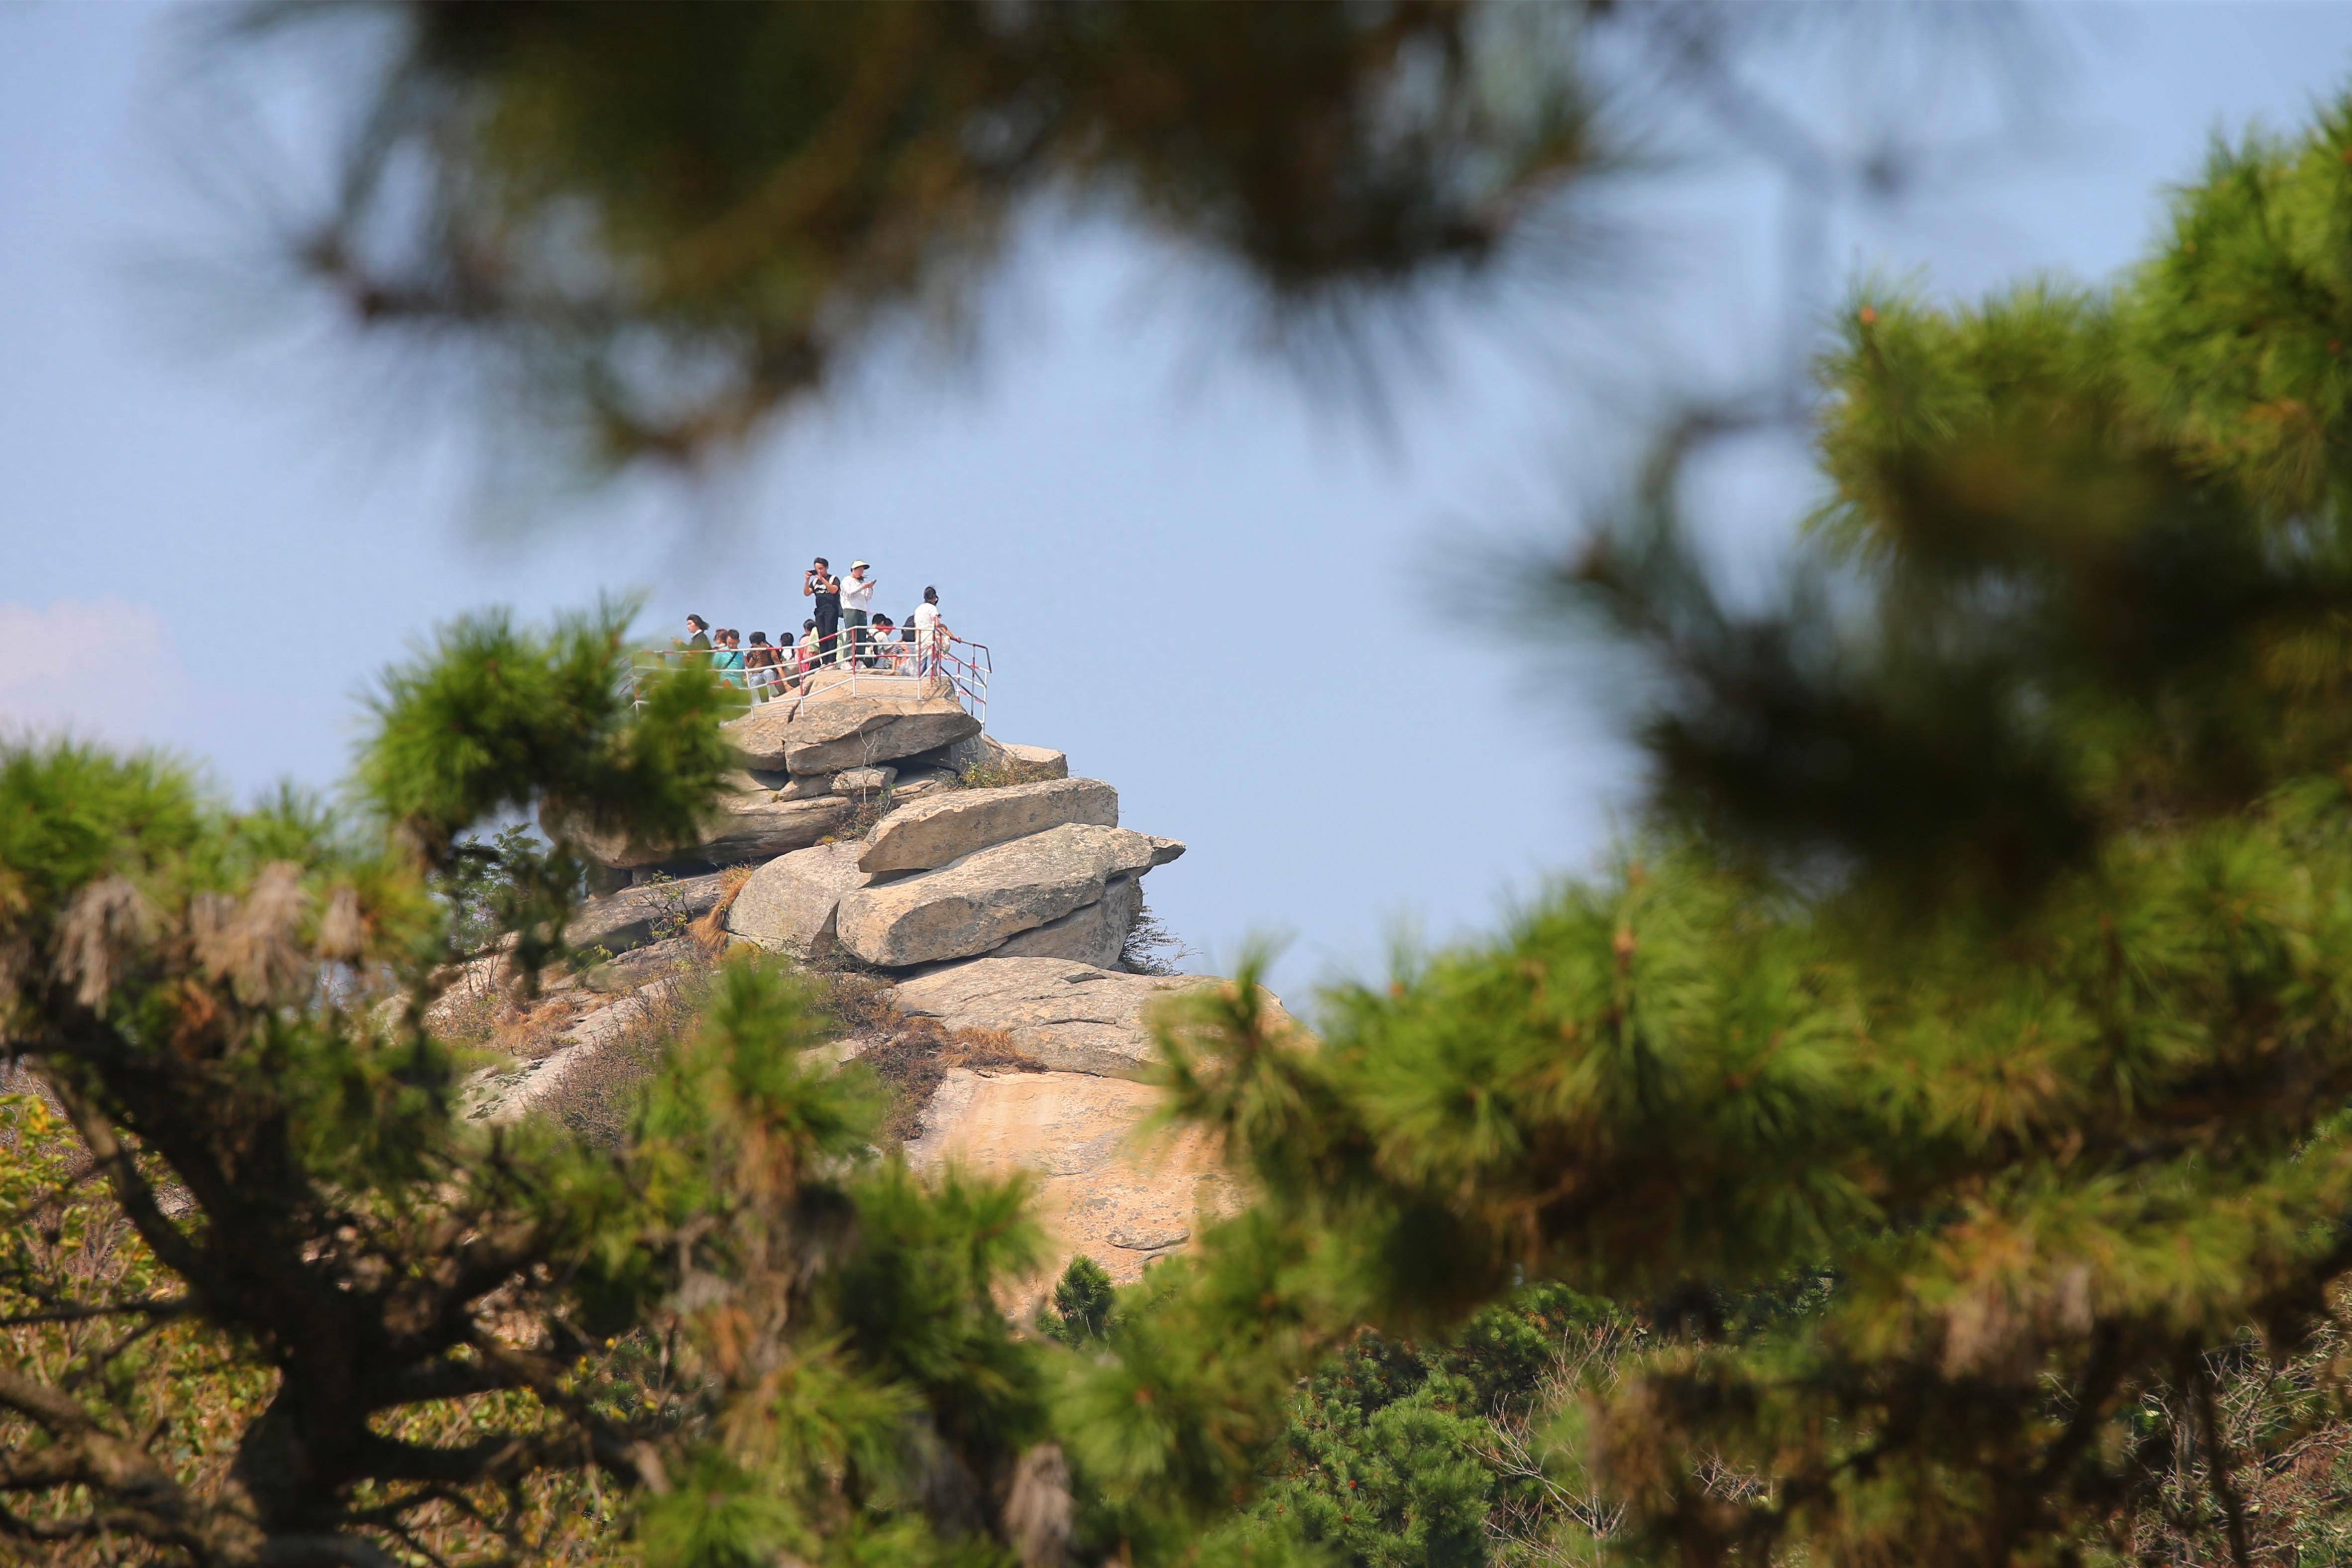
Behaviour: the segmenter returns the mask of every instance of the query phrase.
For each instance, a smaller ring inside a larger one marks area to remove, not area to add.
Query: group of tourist
[[[764,631],[751,631],[747,647],[740,631],[723,626],[714,631],[698,613],[687,616],[687,636],[672,645],[691,657],[704,658],[731,684],[750,689],[757,699],[801,689],[812,672],[829,666],[872,669],[880,673],[926,677],[942,669],[952,634],[940,616],[938,589],[926,586],[921,602],[902,627],[887,615],[870,612],[877,581],[866,561],[853,561],[846,579],[834,574],[825,557],[816,557],[803,577],[802,594],[814,603],[799,634],[784,630],[772,644]]]

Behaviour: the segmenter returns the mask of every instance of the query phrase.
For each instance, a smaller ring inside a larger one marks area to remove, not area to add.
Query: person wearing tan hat
[[[868,576],[870,564],[861,560],[852,562],[848,578],[841,582],[840,590],[851,667],[855,668],[868,662],[866,644],[870,605],[877,580]]]

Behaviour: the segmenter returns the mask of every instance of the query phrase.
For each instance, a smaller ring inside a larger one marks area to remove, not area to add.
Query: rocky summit
[[[694,955],[730,942],[763,949],[878,995],[896,1025],[876,1026],[871,1005],[830,1054],[898,1062],[929,1049],[939,1059],[912,1077],[923,1100],[899,1128],[914,1165],[1031,1173],[1053,1247],[1039,1289],[1076,1253],[1087,1253],[1122,1280],[1187,1242],[1202,1215],[1229,1210],[1238,1193],[1205,1136],[1142,1131],[1154,1104],[1152,1013],[1171,999],[1226,981],[1156,972],[1129,947],[1144,909],[1143,878],[1184,854],[1184,844],[1122,825],[1118,792],[1108,781],[1073,775],[1060,751],[998,742],[950,698],[824,693],[764,705],[726,727],[741,763],[693,842],[643,846],[588,837],[587,847],[624,886],[590,900],[565,934],[599,961],[543,1005],[551,1026],[537,1058],[477,1079],[477,1115],[507,1120],[535,1109],[562,1114],[567,1098],[614,1078],[612,1059],[692,994]]]

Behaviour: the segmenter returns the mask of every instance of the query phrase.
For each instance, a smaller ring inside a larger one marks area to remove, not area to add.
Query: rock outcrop
[[[899,984],[892,994],[897,1005],[910,1016],[936,1017],[945,1028],[1002,1032],[1018,1050],[1052,1070],[1129,1079],[1143,1079],[1155,1058],[1147,1031],[1147,1010],[1169,996],[1222,983],[1211,977],[1141,975],[1056,958],[992,956],[940,968]]]
[[[825,957],[836,950],[834,917],[842,896],[866,885],[870,878],[857,867],[862,846],[855,841],[815,846],[780,857],[756,871],[743,885],[727,911],[726,930],[769,950],[786,952],[803,959]]]
[[[1138,1279],[1150,1261],[1183,1245],[1201,1215],[1228,1213],[1239,1205],[1239,1186],[1223,1167],[1214,1138],[1201,1129],[1146,1132],[1143,1126],[1159,1103],[1159,1092],[1141,1083],[1071,1072],[996,1074],[950,1068],[932,1098],[921,1136],[906,1145],[909,1163],[919,1171],[933,1171],[950,1162],[985,1175],[1026,1171],[1034,1184],[1036,1216],[1049,1239],[1046,1266],[1024,1293],[1040,1297],[1073,1255],[1089,1255],[1121,1284]]]
[[[828,774],[931,752],[977,735],[982,727],[950,695],[827,695],[768,702],[722,727],[729,740],[749,767],[782,769],[797,775]]]
[[[626,888],[610,895],[588,900],[564,930],[565,943],[576,951],[598,945],[616,954],[675,932],[667,928],[706,915],[722,898],[726,873],[713,873]]]
[[[589,850],[614,868],[755,866],[749,875],[698,874],[591,900],[568,931],[575,946],[602,945],[619,957],[572,979],[539,1060],[477,1079],[478,1115],[506,1120],[536,1104],[574,1118],[577,1102],[606,1103],[612,1062],[628,1063],[691,993],[677,989],[697,957],[674,942],[677,916],[701,917],[726,900],[723,928],[736,939],[814,965],[885,971],[898,1010],[926,1024],[911,1037],[960,1042],[918,1081],[937,1084],[905,1149],[919,1170],[954,1160],[984,1172],[1030,1171],[1052,1247],[1041,1290],[1074,1253],[1088,1253],[1123,1281],[1190,1237],[1200,1215],[1229,1211],[1237,1197],[1212,1137],[1196,1131],[1142,1132],[1157,1094],[1144,1082],[1156,1058],[1148,1021],[1156,1003],[1223,981],[1133,973],[1121,963],[1142,907],[1141,878],[1184,853],[1182,843],[1120,826],[1118,793],[1106,781],[1072,776],[1063,752],[996,742],[949,698],[819,691],[763,705],[725,727],[742,760],[708,831],[690,845],[589,844]],[[835,1060],[877,1043],[856,1036],[825,1048]]]
[[[1001,783],[1032,782],[1069,776],[1066,754],[1055,749],[1003,742],[982,731],[953,743],[935,754],[940,764],[954,773],[987,775]]]
[[[1016,934],[992,950],[994,956],[1054,958],[1106,967],[1117,964],[1143,907],[1140,885],[1135,877],[1114,877],[1106,882],[1102,898],[1047,924]]]
[[[845,894],[837,913],[838,938],[845,951],[872,964],[900,968],[982,954],[1016,934],[1046,924],[1101,899],[1110,879],[1149,870],[1161,852],[1154,838],[1127,829],[1087,824],[1066,824],[973,852],[936,868]]]
[[[573,838],[592,858],[609,868],[628,869],[685,865],[729,866],[761,860],[816,843],[845,827],[857,810],[854,801],[827,792],[809,798],[793,798],[785,792],[738,788],[718,798],[713,819],[697,839],[675,843],[646,843],[616,836],[573,832]]]
[[[868,873],[934,868],[983,848],[1072,823],[1116,827],[1118,820],[1118,791],[1100,780],[1064,778],[1003,787],[951,791],[890,812],[870,833],[858,867]]]

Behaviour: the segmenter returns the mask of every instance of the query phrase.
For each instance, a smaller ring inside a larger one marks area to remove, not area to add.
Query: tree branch
[[[257,1568],[407,1568],[397,1556],[380,1546],[357,1536],[337,1535],[287,1535],[275,1537],[264,1543],[253,1560]]]
[[[0,1328],[54,1323],[76,1322],[113,1316],[142,1314],[159,1319],[181,1317],[193,1310],[193,1304],[185,1295],[169,1298],[149,1298],[125,1302],[56,1308],[48,1310],[0,1317]]]
[[[116,1200],[159,1260],[193,1283],[208,1276],[201,1252],[162,1212],[152,1190],[109,1122],[63,1074],[44,1070],[43,1076],[98,1165],[106,1171]]]
[[[364,1392],[365,1405],[371,1412],[438,1400],[450,1399],[531,1386],[510,1370],[478,1362],[442,1360],[422,1366],[408,1368],[370,1385]]]
[[[2196,1403],[2196,1426],[2200,1430],[2208,1463],[2209,1482],[2215,1496],[2222,1504],[2232,1562],[2239,1568],[2251,1568],[2252,1558],[2244,1503],[2234,1482],[2227,1439],[2221,1427],[2212,1395],[2211,1382],[2200,1358],[2191,1356],[2188,1363],[2188,1385]]]

